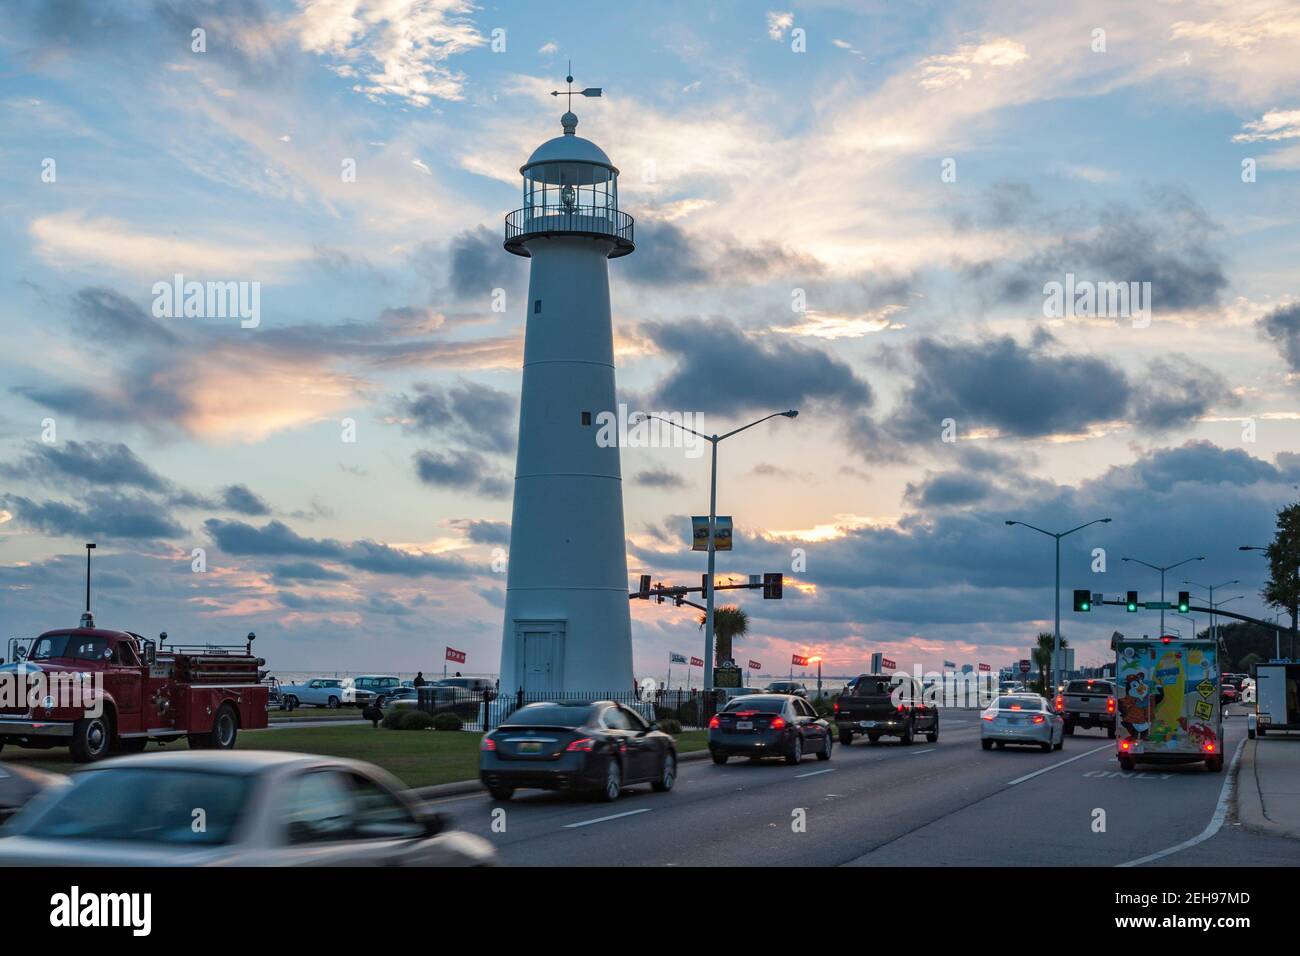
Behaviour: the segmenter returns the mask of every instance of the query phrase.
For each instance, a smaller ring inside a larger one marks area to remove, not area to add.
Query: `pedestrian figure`
[[[423,676],[422,671],[419,671],[413,681],[413,686],[417,688],[425,686],[426,682],[425,678]]]

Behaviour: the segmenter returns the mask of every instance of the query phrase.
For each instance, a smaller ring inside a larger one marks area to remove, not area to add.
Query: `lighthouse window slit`
[[[541,298],[534,301],[534,314],[540,314],[542,310],[542,302]]]
[[[592,422],[591,411],[583,411],[581,414],[581,424],[584,426],[590,426]]]

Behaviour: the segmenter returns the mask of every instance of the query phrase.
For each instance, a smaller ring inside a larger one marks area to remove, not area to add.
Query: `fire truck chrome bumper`
[[[72,737],[73,724],[69,722],[0,718],[0,736],[43,736]]]

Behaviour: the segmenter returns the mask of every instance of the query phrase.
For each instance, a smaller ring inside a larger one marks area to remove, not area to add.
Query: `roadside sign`
[[[696,657],[692,657],[690,661],[690,666],[703,667],[705,662],[701,659]]]
[[[978,663],[978,670],[981,672],[991,672],[991,665],[984,663]]]
[[[1019,671],[1023,674],[1028,674],[1031,670],[1031,662],[1027,659],[1021,659],[1019,662]]]
[[[1171,602],[1155,601],[1143,602],[1143,608],[1150,610],[1166,610],[1173,609],[1177,606]]]
[[[714,551],[732,551],[732,516],[715,516]],[[708,516],[692,516],[693,551],[708,551],[708,532],[709,520]]]
[[[670,652],[670,659],[671,663],[684,664],[688,664],[687,658],[683,655],[674,652]]]

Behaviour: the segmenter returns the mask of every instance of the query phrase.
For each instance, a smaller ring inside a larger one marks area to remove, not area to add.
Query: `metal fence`
[[[419,689],[417,705],[419,709],[436,716],[444,713],[454,714],[461,719],[464,729],[479,731],[489,730],[507,722],[510,715],[527,704],[544,702],[561,703],[579,703],[607,700],[621,704],[635,711],[647,720],[661,723],[674,719],[684,728],[704,728],[717,705],[710,708],[707,697],[698,692],[660,690],[647,698],[639,692],[565,692],[555,693],[518,691],[504,694],[493,691],[472,691],[461,688],[426,686]]]

